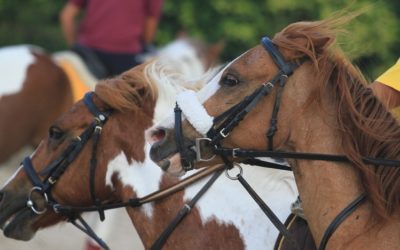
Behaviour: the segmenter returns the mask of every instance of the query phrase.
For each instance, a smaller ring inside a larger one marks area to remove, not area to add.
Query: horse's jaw
[[[26,207],[26,197],[13,198],[8,200],[3,197],[0,207],[0,227],[3,231],[3,234],[7,237],[19,240],[27,241],[33,238],[37,230],[38,229],[34,229],[33,224],[35,220],[35,216],[31,210]],[[6,193],[2,195],[7,197],[7,193]]]
[[[167,159],[162,160],[161,162],[157,163],[164,171],[173,176],[180,177],[186,174],[186,172],[183,168],[181,164],[181,156],[179,153],[175,153]]]
[[[35,235],[37,230],[33,229],[32,224],[34,223],[31,219],[31,211],[26,209],[20,211],[13,215],[8,219],[6,220],[2,226],[3,233],[6,237],[18,240],[27,241],[31,240]]]
[[[181,157],[179,153],[177,153],[175,148],[173,147],[163,147],[163,145],[162,141],[158,141],[151,146],[150,152],[150,156],[151,160],[155,163],[164,171],[174,176],[178,177],[184,175],[185,173],[181,164]],[[161,148],[165,148],[168,150],[161,150]]]

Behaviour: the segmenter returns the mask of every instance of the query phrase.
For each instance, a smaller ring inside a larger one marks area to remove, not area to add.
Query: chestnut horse
[[[192,85],[185,86],[176,70],[155,62],[136,67],[118,77],[100,82],[90,100],[103,112],[111,112],[101,131],[97,146],[95,175],[90,174],[90,160],[93,154],[92,139],[88,143],[70,164],[51,189],[51,199],[64,205],[77,206],[89,206],[93,203],[89,186],[91,176],[95,184],[94,192],[96,197],[104,202],[127,201],[136,197],[141,197],[166,186],[179,182],[179,178],[166,175],[148,158],[148,146],[145,142],[145,130],[166,113],[165,108],[172,108],[175,100],[174,96],[185,87],[195,89]],[[175,230],[165,244],[165,249],[249,249],[272,248],[277,235],[272,225],[253,202],[244,195],[245,191],[234,182],[222,175],[199,201],[189,214]],[[43,197],[35,191],[30,198],[32,183],[26,172],[29,167],[25,166],[25,172],[21,167],[1,191],[0,214],[0,224],[6,236],[22,240],[28,240],[33,237],[36,231],[66,219],[62,214],[58,214],[50,209],[38,216],[26,206],[29,197],[35,210],[45,209]],[[48,166],[55,166],[54,163],[72,142],[76,141],[76,137],[93,124],[93,115],[86,106],[87,100],[77,103],[51,126],[48,135],[41,143],[36,150],[24,163],[31,162],[35,171],[39,173]],[[194,197],[203,184],[198,182],[177,193],[157,202],[146,204],[140,208],[127,207],[127,211],[146,249],[150,247],[153,242],[174,217],[177,212],[186,202]],[[271,208],[280,211],[280,220],[289,215],[289,205],[295,198],[297,193],[291,175],[274,171],[267,172],[255,169],[247,176],[251,181],[261,178],[265,181],[255,183],[263,198],[275,201]],[[198,89],[204,85],[196,85]]]
[[[0,164],[5,162],[11,156],[24,146],[37,146],[42,138],[46,135],[49,125],[75,102],[83,97],[84,93],[93,89],[97,81],[77,54],[69,51],[61,51],[48,56],[42,48],[30,45],[18,45],[0,48],[0,71],[2,79],[0,86]],[[170,58],[171,62],[183,73],[191,77],[199,76],[216,64],[223,47],[221,43],[209,44],[189,38],[179,38],[160,48],[157,56]]]
[[[373,93],[359,71],[352,65],[335,44],[337,33],[353,16],[349,15],[315,22],[300,22],[291,24],[275,35],[273,39],[263,38],[261,45],[256,46],[234,60],[199,92],[198,97],[203,105],[193,102],[189,109],[180,104],[186,119],[181,125],[186,145],[194,145],[194,139],[200,137],[210,142],[195,149],[204,158],[210,158],[214,154],[239,162],[248,157],[265,156],[287,157],[293,169],[305,216],[317,246],[332,249],[398,249],[400,244],[400,180],[399,161],[388,162],[382,159],[400,159],[400,126]],[[166,121],[152,131],[152,135],[165,135],[156,137],[151,151],[152,159],[165,169],[178,174],[186,167],[185,162],[192,161],[195,167],[221,163],[221,157],[215,157],[205,164],[178,152],[176,136],[172,123]]]

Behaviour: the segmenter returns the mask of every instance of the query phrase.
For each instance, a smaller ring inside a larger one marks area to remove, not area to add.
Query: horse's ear
[[[314,47],[316,51],[316,52],[321,53],[324,51],[334,43],[335,39],[335,37],[330,36],[327,36],[323,37],[314,37],[313,41]]]
[[[284,54],[288,53],[288,59],[291,59],[301,57],[305,54],[312,58],[316,63],[316,58],[319,54],[323,54],[336,40],[336,35],[337,31],[330,22],[323,21],[319,22],[300,22],[292,24],[288,26],[274,37],[274,41],[284,50],[288,50]]]
[[[218,63],[219,61],[219,59],[225,47],[225,41],[221,40],[207,47],[207,55],[208,65],[211,66],[212,66]]]

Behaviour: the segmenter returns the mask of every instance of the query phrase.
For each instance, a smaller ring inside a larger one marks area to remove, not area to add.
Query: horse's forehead
[[[222,76],[226,71],[231,69],[231,67],[234,68],[239,67],[241,68],[247,64],[251,63],[255,63],[260,57],[259,52],[261,51],[256,52],[256,47],[245,52],[236,58],[228,64],[217,74],[207,83],[207,85],[200,90],[197,95],[200,102],[203,103],[209,98],[216,93],[219,89],[219,82]]]
[[[80,102],[75,103],[72,107],[57,119],[53,124],[59,126],[63,129],[65,129],[80,128],[88,125],[94,118],[93,116],[88,110],[82,101],[78,101]]]
[[[258,70],[264,68],[264,66],[268,61],[268,53],[261,47],[263,46],[257,46],[247,51],[239,57],[232,63],[231,67],[236,69],[235,70],[241,73],[246,72],[248,72],[252,70]]]
[[[28,67],[36,61],[35,57],[32,55],[31,51],[32,47],[27,45],[20,45],[18,46],[11,46],[0,49],[0,72],[2,77],[3,77],[2,81],[7,84],[0,84],[0,96],[7,95],[19,92],[22,88],[26,75]]]

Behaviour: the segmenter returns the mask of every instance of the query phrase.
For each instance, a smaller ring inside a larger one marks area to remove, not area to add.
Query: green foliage
[[[212,42],[224,40],[227,45],[223,56],[224,60],[231,60],[249,48],[257,44],[263,35],[271,36],[292,22],[316,20],[331,17],[340,10],[355,11],[364,10],[363,14],[351,22],[346,28],[348,32],[347,36],[341,37],[339,43],[346,53],[361,69],[368,79],[372,80],[395,62],[400,55],[399,47],[396,42],[400,32],[399,20],[400,13],[394,11],[400,9],[398,1],[383,0],[379,1],[371,0],[310,0],[306,1],[290,0],[253,0],[249,1],[235,0],[194,1],[189,0],[167,0],[165,4],[163,20],[160,26],[158,41],[163,44],[174,38],[175,34],[182,30],[193,36]]]
[[[21,43],[38,45],[50,51],[59,50],[65,47],[62,35],[58,22],[58,11],[60,10],[63,3],[62,1],[36,0],[0,0],[0,46],[12,45]]]
[[[190,35],[210,42],[225,41],[226,45],[223,56],[224,61],[233,59],[258,43],[260,38],[265,35],[271,36],[292,22],[315,20],[330,17],[340,10],[354,11],[363,10],[366,12],[354,20],[346,27],[348,34],[339,39],[339,43],[346,53],[361,69],[370,80],[374,79],[387,68],[393,64],[400,55],[400,46],[396,43],[400,34],[400,1],[382,0],[309,0],[305,1],[293,0],[212,0],[204,1],[182,0],[164,0],[164,10],[157,37],[157,44],[162,45],[174,39],[179,32],[184,31]],[[38,0],[0,0],[0,46],[21,43],[27,43],[39,45],[50,51],[62,50],[66,48],[58,21],[58,14],[66,0],[60,1]]]

